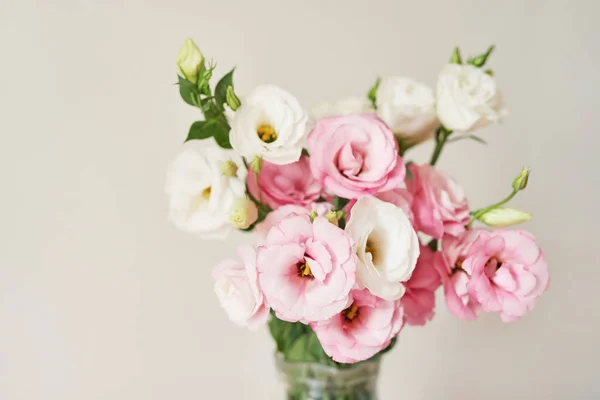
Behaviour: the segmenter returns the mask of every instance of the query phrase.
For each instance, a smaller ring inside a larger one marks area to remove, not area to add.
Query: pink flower
[[[351,199],[392,189],[399,186],[405,175],[405,168],[403,160],[398,154],[397,142],[386,124],[374,115],[362,114],[345,115],[320,119],[308,137],[308,148],[311,155],[310,164],[313,176],[333,193],[339,196]]]
[[[442,240],[442,248],[441,252],[435,252],[432,259],[433,266],[439,273],[444,290],[444,294],[446,305],[451,314],[458,318],[465,320],[472,320],[476,319],[480,310],[480,306],[476,300],[468,293],[467,286],[470,276],[462,267],[470,246],[477,238],[482,231],[481,229],[471,229],[464,233],[461,237],[445,236]]]
[[[412,174],[412,178],[407,180],[407,187],[413,196],[412,207],[415,219],[416,228],[422,232],[439,240],[444,234],[458,236],[465,231],[465,225],[469,222],[470,216],[468,203],[462,188],[452,179],[443,172],[435,169],[432,165],[426,164],[419,166],[413,163],[409,165],[409,169]]]
[[[240,246],[238,250],[241,262],[234,260],[225,260],[215,267],[212,275],[215,280],[214,288],[220,303],[232,321],[241,326],[246,326],[253,330],[266,323],[270,308],[265,304],[262,293],[259,287],[257,273],[255,264],[256,260],[256,251],[250,246]]]
[[[414,223],[414,217],[413,213],[411,209],[412,201],[412,195],[407,189],[403,188],[397,188],[383,192],[380,192],[374,195],[374,197],[386,202],[393,204],[403,210],[411,223]],[[351,214],[351,210],[357,200],[356,199],[352,199],[345,208],[347,215],[347,220],[349,220]]]
[[[345,363],[353,363],[368,359],[388,346],[393,338],[398,334],[403,325],[403,311],[399,300],[393,301],[387,301],[372,295],[367,289],[352,291],[353,302],[340,313],[327,320],[311,324],[325,352],[335,361]]]
[[[533,308],[538,298],[546,289],[549,283],[549,275],[546,261],[533,236],[527,232],[498,229],[491,231],[483,231],[470,247],[468,255],[461,267],[472,276],[467,285],[470,295],[478,301],[485,312],[499,312],[503,322],[515,321]]]
[[[313,177],[310,171],[309,158],[303,155],[297,162],[284,165],[273,164],[265,161],[258,175],[258,187],[255,175],[250,168],[248,169],[247,182],[248,190],[255,199],[261,199],[263,203],[276,210],[280,206],[291,204],[305,207],[315,202],[320,196],[322,189],[321,185]]]
[[[291,215],[281,221],[269,231],[265,245],[258,247],[257,265],[259,279],[265,298],[280,319],[291,322],[298,321],[306,323],[327,319],[345,309],[351,300],[349,293],[354,284],[357,258],[353,250],[353,242],[343,230],[330,223],[323,217],[316,217],[312,224],[308,215]]]
[[[401,299],[401,303],[404,309],[404,318],[406,323],[410,325],[423,325],[428,321],[432,319],[434,315],[435,299],[435,292],[441,283],[439,275],[434,265],[434,261],[435,253],[428,246],[421,246],[418,261],[410,279],[405,283],[406,291],[404,295]]]
[[[255,226],[254,232],[257,237],[260,244],[265,243],[268,232],[271,228],[276,225],[282,220],[293,215],[310,215],[312,210],[316,211],[318,216],[323,216],[333,209],[333,205],[325,202],[319,202],[306,207],[295,205],[284,205],[273,211],[269,212],[264,220]]]

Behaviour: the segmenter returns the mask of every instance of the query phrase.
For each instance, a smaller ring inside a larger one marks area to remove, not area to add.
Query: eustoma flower
[[[439,240],[445,234],[457,236],[464,232],[465,226],[470,221],[470,214],[467,199],[461,187],[451,178],[443,172],[428,164],[419,166],[413,163],[408,166],[413,178],[407,180],[407,188],[413,196],[412,210],[414,214],[416,229]]]
[[[410,279],[405,283],[406,291],[401,300],[404,311],[405,322],[410,325],[423,325],[433,318],[435,305],[435,292],[440,285],[440,277],[435,267],[434,262],[435,252],[426,246],[421,246],[418,261]]]
[[[259,199],[273,209],[290,204],[302,206],[307,206],[313,203],[319,198],[323,188],[314,178],[311,174],[310,169],[309,160],[307,156],[302,156],[297,162],[281,166],[267,162],[264,162],[262,167],[258,175],[258,186],[255,174],[249,168],[247,182],[248,190],[255,199]]]
[[[355,283],[356,257],[354,253],[351,238],[341,229],[327,221],[324,217],[316,217],[312,224],[309,216],[293,214],[281,221],[269,231],[265,244],[258,248],[257,267],[259,274],[259,281],[267,301],[280,319],[293,322],[298,321],[306,323],[328,319],[348,306],[351,300],[350,291]]]
[[[480,68],[470,65],[447,64],[440,73],[437,84],[437,114],[444,127],[450,130],[465,131],[470,131],[501,119],[507,112],[498,89],[495,79]]]
[[[256,251],[250,246],[242,246],[237,250],[241,258],[241,262],[233,260],[225,260],[215,267],[212,275],[215,280],[215,284],[214,288],[221,305],[226,311],[230,319],[235,323],[241,326],[247,326],[251,329],[255,329],[267,322],[269,309],[264,302],[263,296],[258,284],[258,278],[255,264],[256,260]]]
[[[169,171],[165,190],[169,198],[170,213],[169,218],[177,227],[185,231],[199,234],[204,238],[224,238],[232,228],[229,218],[231,210],[237,199],[245,197],[245,187],[246,169],[238,168],[232,176],[225,175],[222,171],[223,165],[231,161],[238,165],[242,164],[241,158],[231,151],[225,150],[218,146],[212,138],[201,140],[188,141],[176,157]]]
[[[295,97],[286,91],[274,85],[257,86],[250,94],[242,98],[242,104],[231,118],[231,126],[230,139],[232,147],[241,155],[250,159],[256,156],[261,157],[266,161],[280,165],[292,163],[299,159],[306,139],[306,113]]]
[[[463,269],[463,265],[471,245],[478,237],[482,230],[480,229],[473,229],[466,232],[459,237],[449,236],[445,236],[442,240],[442,251],[434,253],[431,261],[440,276],[444,290],[444,294],[446,305],[451,314],[458,318],[465,320],[472,320],[476,318],[480,310],[480,306],[475,298],[469,294],[467,287],[470,278],[470,274]]]
[[[533,236],[525,231],[515,231],[499,229],[491,231],[483,231],[470,247],[468,255],[461,267],[471,275],[467,287],[470,295],[476,299],[485,312],[499,312],[502,320],[508,322],[518,319],[533,308],[538,298],[547,288],[549,281],[548,268],[543,254],[537,245]]]
[[[387,300],[395,300],[401,298],[405,291],[404,282],[410,278],[419,256],[419,243],[418,238],[407,216],[400,208],[371,196],[367,196],[359,199],[353,207],[351,216],[346,226],[346,230],[355,243],[359,261],[357,269],[357,282],[359,286],[368,288],[372,294]]]
[[[353,302],[345,309],[330,319],[312,324],[311,325],[317,336],[325,352],[337,362],[348,363],[353,363],[368,359],[388,346],[393,338],[398,334],[403,325],[403,312],[399,301],[388,301],[374,296],[367,290],[354,290],[352,294]]]
[[[398,154],[397,143],[392,133],[382,120],[373,115],[349,115],[345,116],[324,118],[318,121],[308,138],[308,148],[310,155],[310,165],[314,177],[336,195],[346,198],[357,198],[362,196],[392,189],[399,186],[404,179],[405,171],[404,161]]]
[[[265,219],[254,227],[254,232],[257,237],[259,243],[265,243],[267,235],[270,229],[284,219],[293,215],[310,215],[312,211],[316,212],[318,216],[323,216],[332,210],[333,206],[329,203],[321,202],[323,203],[314,203],[306,207],[291,204],[282,206],[273,211],[268,213]]]
[[[434,93],[430,88],[410,78],[402,77],[389,77],[383,79],[379,85],[376,94],[377,114],[404,143],[411,144],[416,144],[432,137],[439,124],[436,114]]]

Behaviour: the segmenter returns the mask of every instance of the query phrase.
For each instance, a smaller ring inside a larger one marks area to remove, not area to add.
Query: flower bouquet
[[[530,169],[524,168],[514,179],[509,195],[498,203],[473,210],[459,184],[435,165],[447,143],[460,139],[480,139],[472,132],[505,116],[506,110],[491,69],[486,68],[493,46],[482,54],[463,61],[457,48],[439,74],[436,91],[404,76],[379,79],[365,96],[318,104],[309,115],[293,95],[274,85],[259,86],[242,97],[235,92],[232,70],[211,86],[214,64],[208,63],[190,38],[184,44],[177,59],[179,91],[183,101],[199,109],[204,117],[191,125],[187,138],[168,175],[166,187],[170,205],[170,220],[179,228],[204,238],[225,238],[232,228],[254,233],[255,244],[239,247],[236,258],[225,260],[214,268],[215,292],[232,322],[255,329],[267,323],[277,347],[276,362],[288,383],[288,399],[373,399],[380,356],[391,349],[404,325],[423,325],[434,317],[435,291],[442,286],[447,309],[459,319],[472,320],[482,313],[498,313],[504,322],[515,321],[531,310],[550,281],[546,261],[531,233],[505,228],[531,219],[531,214],[504,206],[527,185]],[[429,139],[436,143],[429,163],[405,162],[406,151]]]

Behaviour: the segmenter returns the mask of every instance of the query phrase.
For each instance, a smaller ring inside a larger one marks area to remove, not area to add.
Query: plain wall
[[[207,242],[178,231],[166,221],[167,202],[163,189],[166,169],[199,112],[179,100],[174,61],[183,39],[193,37],[206,56],[219,62],[218,76],[236,64],[236,87],[240,94],[261,83],[275,83],[293,92],[307,107],[316,101],[366,92],[378,75],[408,75],[433,86],[439,72],[457,43],[468,54],[480,53],[492,42],[498,47],[490,60],[511,112],[504,123],[477,132],[490,144],[463,141],[447,146],[439,164],[463,185],[475,209],[504,198],[516,173],[525,165],[533,169],[529,187],[511,204],[534,213],[535,219],[523,226],[534,233],[547,254],[552,284],[533,312],[515,324],[503,324],[495,314],[469,323],[451,318],[440,296],[435,321],[422,328],[405,328],[395,350],[386,357],[380,386],[383,399],[584,399],[600,397],[599,338],[598,176],[599,36],[597,1],[416,1],[240,0],[236,1],[0,0],[0,400],[50,400],[281,399],[272,360],[273,345],[266,329],[253,334],[230,323],[212,291],[211,267],[249,237],[237,233],[224,242]],[[407,159],[425,161],[432,150],[431,142],[408,153]]]

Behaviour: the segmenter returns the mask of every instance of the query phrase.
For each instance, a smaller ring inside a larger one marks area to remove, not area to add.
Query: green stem
[[[430,163],[431,165],[435,165],[439,158],[443,148],[448,138],[452,132],[446,129],[441,125],[436,132],[436,146],[432,155]]]
[[[466,226],[469,227],[471,226],[473,222],[486,213],[491,210],[501,206],[505,204],[511,200],[518,192],[517,190],[513,190],[511,194],[504,199],[496,203],[484,208],[472,212],[472,218]]]

